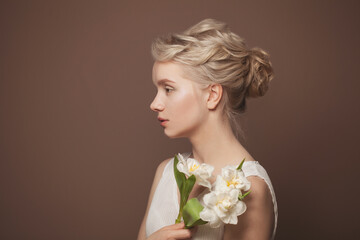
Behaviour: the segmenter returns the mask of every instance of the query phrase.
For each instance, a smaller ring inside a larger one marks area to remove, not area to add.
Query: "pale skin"
[[[227,165],[238,165],[244,157],[248,161],[255,161],[235,137],[228,122],[219,106],[224,89],[218,84],[211,84],[205,88],[187,77],[181,64],[174,62],[155,62],[153,69],[153,80],[157,90],[157,94],[150,106],[152,110],[158,113],[158,117],[168,120],[162,124],[166,135],[171,138],[186,137],[192,145],[192,157],[199,161],[214,166],[213,176],[219,175],[221,168]],[[225,224],[223,240],[239,239],[254,240],[270,239],[274,223],[274,216],[272,198],[267,185],[263,180],[257,177],[247,177],[251,184],[251,194],[244,199],[248,209],[244,214],[239,216],[237,225]],[[147,238],[145,234],[145,223],[152,198],[165,166],[170,159],[166,159],[158,166],[149,196],[147,208],[138,235],[138,240],[153,239],[163,240],[174,239],[189,239],[196,233],[196,228],[192,230],[184,229],[183,223],[170,225],[160,229]],[[201,186],[196,185],[188,198],[196,197],[204,190]],[[214,181],[215,177],[210,180]]]

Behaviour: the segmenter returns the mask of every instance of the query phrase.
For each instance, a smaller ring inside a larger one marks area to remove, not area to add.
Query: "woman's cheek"
[[[179,106],[178,113],[181,114],[194,114],[196,109],[197,104],[196,99],[192,94],[183,94],[179,97],[179,101],[178,108]],[[191,116],[186,116],[189,117]]]

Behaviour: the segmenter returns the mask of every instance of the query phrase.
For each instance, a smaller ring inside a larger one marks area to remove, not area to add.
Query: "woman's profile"
[[[224,224],[216,228],[212,228],[207,224],[199,226],[191,230],[184,228],[184,223],[175,224],[175,220],[179,211],[179,193],[174,175],[174,157],[161,162],[156,171],[148,202],[147,209],[138,234],[138,240],[145,239],[225,239],[270,239],[274,238],[277,223],[277,207],[275,195],[269,176],[259,162],[255,160],[239,141],[241,130],[238,120],[239,116],[245,111],[247,98],[264,96],[273,77],[273,70],[267,53],[259,48],[249,49],[241,38],[230,30],[225,23],[211,19],[205,19],[180,34],[171,34],[156,38],[152,45],[152,54],[154,59],[153,74],[152,78],[157,89],[157,93],[150,107],[155,112],[166,136],[170,138],[186,138],[190,141],[192,148],[188,153],[183,153],[184,158],[194,158],[200,163],[210,164],[214,169],[210,181],[213,183],[223,167],[230,165],[239,165],[242,159],[246,159],[243,166],[243,172],[251,184],[251,192],[244,200],[247,207],[245,213],[239,216],[237,224]],[[207,191],[205,187],[195,184],[189,198],[197,197],[200,201]]]

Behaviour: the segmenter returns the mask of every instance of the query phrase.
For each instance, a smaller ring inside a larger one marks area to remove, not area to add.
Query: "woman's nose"
[[[157,111],[162,111],[164,110],[164,106],[162,102],[160,101],[159,101],[158,97],[155,97],[151,104],[150,105],[151,110],[155,111],[159,112]]]

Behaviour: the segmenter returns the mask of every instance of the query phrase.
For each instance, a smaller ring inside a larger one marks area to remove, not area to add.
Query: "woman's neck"
[[[198,129],[197,133],[190,137],[189,139],[192,145],[192,149],[193,157],[200,162],[203,162],[211,165],[219,169],[226,165],[234,165],[239,164],[244,157],[248,160],[252,160],[251,156],[239,142],[234,135],[228,122],[221,121],[217,120],[213,120],[203,124],[201,128],[202,129]]]

